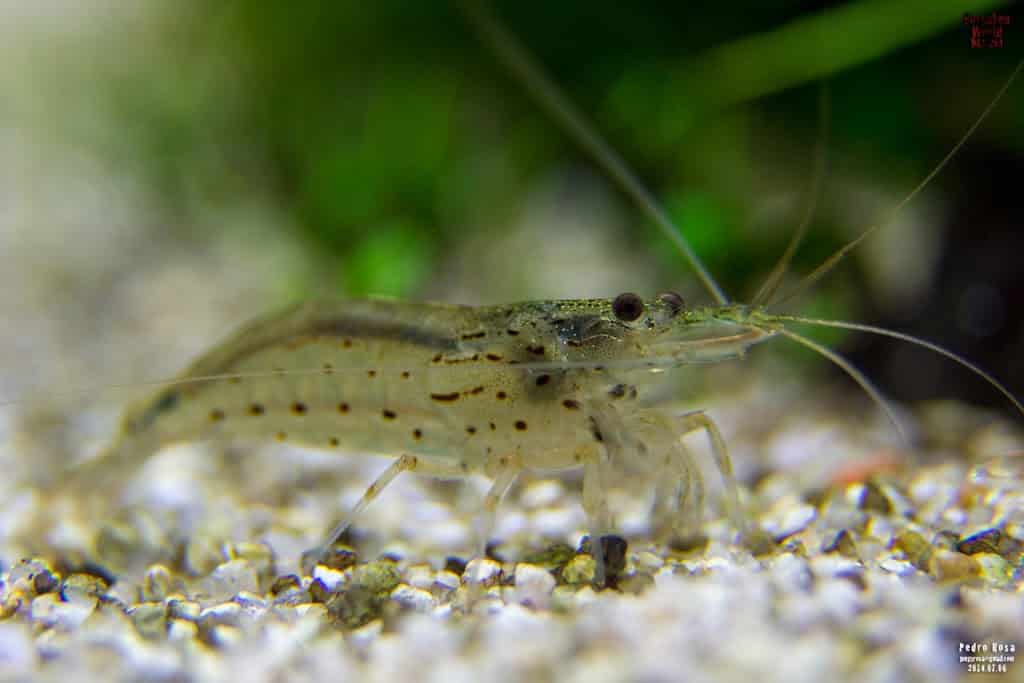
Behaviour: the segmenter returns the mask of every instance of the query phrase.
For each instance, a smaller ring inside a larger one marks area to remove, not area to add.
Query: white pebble
[[[908,561],[898,559],[893,557],[889,557],[878,564],[885,571],[902,576],[908,576],[912,574],[916,571],[915,567]]]
[[[797,504],[793,501],[788,499],[782,499],[762,521],[761,525],[763,529],[777,538],[790,536],[804,530],[815,518],[817,513],[814,506],[806,504]]]
[[[2,666],[0,670],[10,674],[22,672],[28,672],[35,667],[36,649],[27,626],[17,623],[0,623],[0,662]]]
[[[62,602],[58,593],[48,593],[33,599],[31,607],[31,618],[47,627],[58,627],[68,630],[76,628],[84,622],[93,612],[98,601],[94,598],[88,600],[82,599],[71,602]]]
[[[242,591],[259,592],[257,573],[248,560],[231,560],[217,566],[203,583],[204,587],[212,600],[228,600]]]
[[[194,622],[182,619],[170,619],[168,626],[168,639],[172,641],[187,641],[196,638],[198,634],[198,627]]]
[[[464,583],[488,586],[494,585],[499,581],[501,572],[501,565],[497,562],[488,558],[475,558],[468,563],[462,577]]]
[[[425,590],[404,584],[400,584],[391,591],[390,597],[401,605],[412,609],[417,612],[426,613],[431,611],[437,605],[436,600],[432,594]]]
[[[334,569],[323,565],[317,565],[314,569],[312,576],[313,580],[320,580],[324,585],[327,590],[333,592],[346,580],[346,571]]]
[[[551,594],[556,585],[556,580],[549,571],[535,565],[524,563],[518,563],[515,569],[515,589],[514,594],[517,602],[540,609],[545,609],[549,605]]]

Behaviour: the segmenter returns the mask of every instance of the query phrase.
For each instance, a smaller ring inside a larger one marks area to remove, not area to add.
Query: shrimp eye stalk
[[[640,296],[634,293],[623,293],[616,297],[612,304],[612,310],[617,319],[623,322],[632,322],[640,318],[644,311],[644,303]]]

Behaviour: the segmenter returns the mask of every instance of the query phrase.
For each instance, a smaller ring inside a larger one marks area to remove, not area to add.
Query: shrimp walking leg
[[[482,508],[477,521],[477,532],[481,558],[485,557],[487,545],[494,527],[497,507],[503,497],[514,482],[519,473],[520,469],[515,466],[509,465],[498,471],[498,472],[483,502]]]
[[[408,471],[413,471],[417,468],[418,462],[417,458],[407,454],[401,456],[373,481],[356,504],[334,528],[321,548],[326,549],[333,545],[349,527],[355,519],[380,493],[385,487],[393,481],[398,474]]]
[[[694,412],[677,416],[677,427],[681,437],[696,431],[702,430],[706,433],[716,466],[722,478],[725,494],[725,503],[728,515],[742,538],[746,538],[748,534],[747,523],[740,504],[738,486],[733,471],[732,465],[725,442],[716,424],[704,412]]]
[[[592,555],[595,562],[595,583],[603,586],[605,579],[604,554],[600,539],[611,531],[612,525],[607,496],[608,486],[607,476],[608,472],[608,455],[604,448],[595,449],[587,458],[584,465],[583,494],[583,507],[588,519]]]
[[[654,512],[652,516],[657,526],[658,534],[663,536],[671,531],[682,538],[699,531],[702,523],[705,494],[703,475],[695,463],[691,454],[680,439],[674,439],[666,452],[657,476],[657,485]],[[662,528],[660,520],[672,520]],[[674,506],[670,507],[668,503],[674,499]]]

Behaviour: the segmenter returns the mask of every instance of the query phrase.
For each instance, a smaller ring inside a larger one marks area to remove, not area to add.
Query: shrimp
[[[592,539],[599,539],[614,529],[607,493],[614,476],[633,467],[657,481],[656,506],[675,505],[683,529],[700,525],[704,482],[682,439],[694,431],[706,434],[723,486],[727,515],[741,540],[751,537],[725,441],[711,417],[702,411],[678,414],[646,399],[649,387],[664,371],[685,365],[741,359],[754,344],[783,337],[823,355],[847,372],[899,425],[899,421],[872,383],[838,354],[789,328],[795,324],[826,326],[886,335],[931,349],[969,368],[1003,393],[1022,414],[1024,408],[1008,389],[979,367],[938,346],[903,334],[868,325],[774,313],[769,308],[813,285],[882,224],[864,231],[788,292],[777,294],[782,275],[803,231],[798,230],[790,247],[750,305],[733,304],[647,190],[561,95],[517,43],[492,18],[469,5],[469,14],[504,62],[678,246],[716,303],[689,307],[678,294],[667,292],[650,299],[628,292],[611,299],[556,300],[483,307],[376,300],[307,303],[248,324],[146,400],[125,412],[119,437],[102,456],[74,471],[70,484],[95,490],[99,477],[131,466],[173,442],[241,438],[284,442],[306,447],[395,457],[321,546],[330,547],[387,485],[404,471],[446,478],[482,474],[494,480],[483,503],[478,535],[486,543],[499,502],[521,472],[584,469],[582,500]],[[597,549],[595,583],[604,583],[603,553]],[[942,167],[956,149],[903,202],[909,201]],[[1013,80],[1012,76],[984,113],[990,111]]]

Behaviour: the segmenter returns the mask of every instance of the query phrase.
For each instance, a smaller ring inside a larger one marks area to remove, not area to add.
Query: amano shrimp
[[[628,292],[613,299],[557,300],[483,307],[373,300],[304,304],[249,324],[194,363],[183,375],[125,414],[120,437],[100,460],[84,466],[73,481],[89,483],[91,473],[118,471],[172,442],[240,437],[279,441],[313,448],[392,456],[396,459],[370,486],[346,518],[328,536],[325,547],[333,543],[356,517],[397,475],[405,471],[447,478],[482,473],[494,481],[482,504],[480,538],[486,541],[498,503],[522,471],[584,469],[582,500],[593,540],[612,531],[613,521],[606,494],[612,478],[625,466],[645,471],[657,483],[657,505],[675,505],[681,527],[699,527],[704,489],[699,470],[682,441],[691,432],[704,432],[723,481],[726,511],[741,540],[749,534],[726,445],[712,419],[704,412],[677,414],[644,401],[650,380],[663,371],[686,364],[738,359],[754,344],[783,336],[821,353],[839,365],[885,409],[886,403],[868,380],[835,353],[789,329],[795,323],[841,327],[887,335],[927,346],[980,374],[1024,412],[1012,394],[988,374],[950,352],[899,333],[850,323],[771,313],[776,276],[750,305],[732,304],[649,194],[495,22],[480,14],[482,26],[509,65],[642,207],[673,236],[716,302],[707,306],[690,306],[671,291],[649,299]],[[878,226],[863,233],[809,275],[800,286],[810,286]],[[597,551],[597,582],[603,582],[602,552]]]

